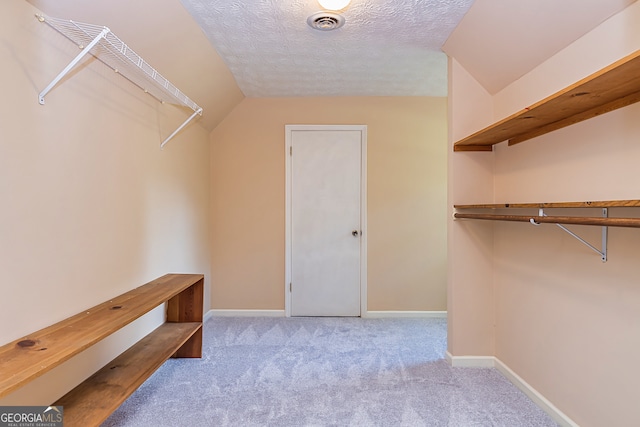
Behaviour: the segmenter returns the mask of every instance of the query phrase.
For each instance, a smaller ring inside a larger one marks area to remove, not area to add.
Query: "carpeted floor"
[[[204,359],[171,359],[146,382],[105,422],[103,426],[348,426],[527,426],[556,426],[556,423],[495,369],[451,368],[444,359],[446,344],[446,319],[287,318],[213,318],[204,323]]]

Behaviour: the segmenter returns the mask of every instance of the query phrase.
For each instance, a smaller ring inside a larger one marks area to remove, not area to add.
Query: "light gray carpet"
[[[446,319],[284,318],[212,318],[204,324],[204,359],[173,359],[168,361],[105,422],[103,426],[439,426],[557,426],[549,417],[495,369],[451,368],[444,359],[446,347]]]

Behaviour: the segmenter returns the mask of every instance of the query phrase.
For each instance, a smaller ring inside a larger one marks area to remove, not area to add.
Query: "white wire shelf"
[[[79,47],[82,51],[67,66],[39,95],[39,103],[44,105],[44,98],[49,91],[88,53],[162,103],[168,103],[188,107],[194,112],[184,123],[162,142],[162,147],[197,115],[202,115],[202,108],[166,79],[113,33],[108,27],[49,17],[42,15],[36,15],[39,21],[47,24]]]

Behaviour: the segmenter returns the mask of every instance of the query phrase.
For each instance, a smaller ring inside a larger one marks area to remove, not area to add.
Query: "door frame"
[[[367,312],[367,192],[367,125],[285,125],[285,163],[286,167],[285,186],[285,284],[285,317],[291,317],[291,296],[290,285],[292,277],[291,220],[292,176],[291,152],[292,142],[292,135],[294,131],[360,131],[361,139],[361,157],[360,222],[361,226],[360,251],[360,317],[365,317]]]

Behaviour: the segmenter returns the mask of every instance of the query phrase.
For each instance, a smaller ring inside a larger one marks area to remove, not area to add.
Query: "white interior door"
[[[358,130],[292,130],[290,136],[290,241],[291,260],[290,313],[294,316],[359,316],[361,312],[361,222],[362,132]]]

